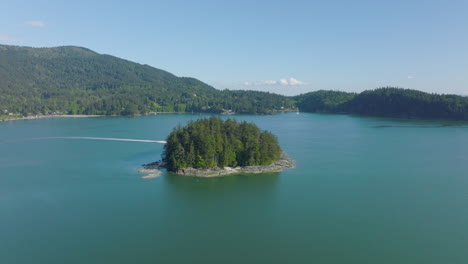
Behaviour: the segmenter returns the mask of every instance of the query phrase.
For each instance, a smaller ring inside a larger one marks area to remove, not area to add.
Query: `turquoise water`
[[[200,115],[164,115],[128,118],[74,118],[31,120],[0,123],[0,263],[319,263],[468,263],[468,124],[438,121],[412,121],[332,115],[286,113],[273,116],[235,116],[236,119],[251,121],[277,135],[283,148],[296,162],[296,168],[275,174],[230,176],[221,178],[202,179],[165,174],[158,178],[144,181],[137,171],[139,165],[159,159],[163,146],[155,143],[100,141],[73,139],[32,139],[43,137],[103,137],[163,140],[174,126],[204,116]]]

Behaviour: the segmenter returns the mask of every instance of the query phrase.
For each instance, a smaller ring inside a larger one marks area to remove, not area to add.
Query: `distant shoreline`
[[[0,122],[12,121],[25,120],[46,119],[51,118],[77,118],[100,117],[130,117],[143,116],[163,114],[209,114],[211,113],[197,112],[150,112],[148,113],[136,115],[36,115],[24,117],[4,118],[0,117]],[[295,112],[298,110],[282,110],[280,111],[275,111],[279,113],[282,112]],[[232,113],[234,114],[229,114],[232,115],[240,115],[236,113]]]
[[[76,118],[95,117],[102,117],[105,115],[34,115],[36,116],[19,117],[3,119],[0,119],[0,122],[5,121],[9,121],[28,120],[42,119],[51,118]]]
[[[78,118],[99,117],[125,117],[144,116],[148,115],[167,114],[176,114],[181,112],[151,112],[144,114],[131,116],[119,115],[36,115],[24,117],[4,118],[0,118],[0,122],[7,121],[29,120],[41,119],[54,118]]]

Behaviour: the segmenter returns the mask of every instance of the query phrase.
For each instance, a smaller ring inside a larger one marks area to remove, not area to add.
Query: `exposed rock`
[[[143,165],[141,166],[144,168],[138,171],[140,173],[142,173],[147,174],[141,177],[143,179],[150,179],[155,178],[161,176],[161,169],[165,168],[164,167],[162,162],[161,161],[158,161],[151,163]]]
[[[220,168],[218,167],[205,169],[195,168],[186,168],[177,170],[175,173],[180,175],[202,177],[213,177],[222,176],[241,173],[254,174],[263,173],[280,172],[285,169],[294,167],[292,160],[287,158],[284,156],[272,164],[268,165],[261,165],[238,167],[228,167]]]
[[[157,170],[156,170],[152,171],[152,172],[141,177],[143,179],[149,179],[156,178],[160,176],[161,176],[161,171]],[[145,173],[147,173],[146,171]]]
[[[201,177],[214,177],[221,176],[244,173],[249,174],[267,173],[276,172],[280,172],[285,169],[294,167],[293,160],[288,158],[284,153],[280,159],[269,165],[257,165],[253,166],[233,167],[226,167],[222,168],[218,167],[210,168],[194,168],[190,167],[177,170],[174,173],[179,175]],[[146,177],[155,173],[155,171],[159,171],[159,174],[161,169],[165,169],[163,161],[157,161],[155,162],[143,165],[144,170],[140,170],[139,172],[144,173],[151,173],[148,175],[141,178],[154,178],[152,177]]]

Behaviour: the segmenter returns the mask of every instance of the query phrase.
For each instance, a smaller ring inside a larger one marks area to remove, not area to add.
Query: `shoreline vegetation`
[[[114,115],[89,115],[81,114],[83,115],[63,114],[52,114],[50,115],[32,115],[28,116],[14,115],[0,115],[0,122],[7,121],[29,120],[41,119],[56,118],[78,118],[99,117],[128,117],[130,116]],[[136,116],[156,115],[161,114],[190,114],[185,112],[184,113],[178,112],[150,112],[152,113],[148,113],[139,115],[133,115]]]
[[[56,118],[76,118],[95,117],[103,117],[103,115],[34,115],[32,116],[0,116],[0,122],[7,121],[29,120],[41,119]]]
[[[294,161],[287,157],[286,153],[283,152],[280,158],[271,164],[267,165],[237,166],[235,167],[222,167],[200,168],[186,167],[188,168],[179,169],[175,171],[171,171],[172,173],[183,176],[202,177],[207,178],[212,177],[216,177],[239,174],[249,174],[272,173],[282,172],[285,169],[294,168]],[[163,170],[167,169],[165,163],[162,161],[158,161],[151,163],[142,165],[143,169],[138,170],[139,173],[147,174],[141,177],[143,179],[149,179],[161,176]]]

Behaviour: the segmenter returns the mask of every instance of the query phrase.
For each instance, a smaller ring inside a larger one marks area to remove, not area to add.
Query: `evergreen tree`
[[[217,117],[212,117],[208,119],[201,119],[194,122],[190,122],[184,127],[178,127],[173,130],[167,138],[167,142],[164,148],[163,159],[169,171],[174,171],[187,167],[202,168],[234,166],[263,165],[271,164],[281,157],[281,150],[275,136],[269,132],[260,130],[255,124],[244,122],[239,123],[232,119],[223,120]]]

